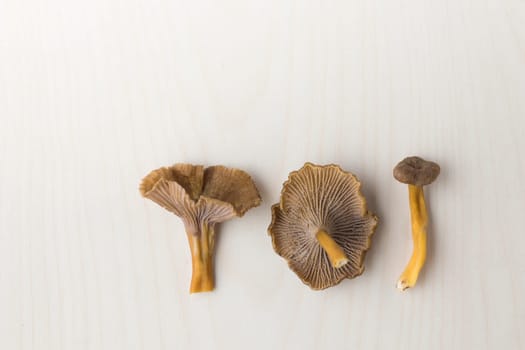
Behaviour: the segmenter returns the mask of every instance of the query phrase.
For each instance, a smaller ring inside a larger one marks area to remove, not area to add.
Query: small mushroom
[[[190,293],[210,291],[214,289],[213,260],[215,237],[214,225],[235,217],[242,217],[247,210],[260,204],[261,199],[257,189],[250,176],[245,171],[219,166],[205,168],[199,165],[183,164],[176,164],[170,167],[164,167],[153,171],[144,178],[140,186],[140,193],[145,197],[153,201],[181,218],[184,223],[192,255],[192,275]]]
[[[366,201],[360,190],[361,184],[353,174],[344,171],[337,165],[318,166],[307,162],[300,170],[290,173],[289,178],[283,185],[280,202],[272,206],[272,221],[268,229],[275,251],[287,261],[289,266],[303,282],[315,290],[321,290],[337,284],[345,278],[353,278],[364,272],[363,262],[365,255],[371,244],[371,237],[379,220],[375,215],[367,211]]]
[[[440,172],[440,168],[438,164],[428,161],[416,156],[412,156],[404,159],[396,165],[393,171],[394,178],[403,183],[408,184],[409,192],[409,200],[411,215],[411,220],[413,244],[413,252],[408,264],[397,282],[397,289],[404,290],[415,286],[419,274],[425,262],[426,256],[427,229],[428,215],[424,195],[423,186],[430,184],[437,178]]]

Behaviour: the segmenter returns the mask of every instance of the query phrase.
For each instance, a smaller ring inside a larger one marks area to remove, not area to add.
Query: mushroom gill
[[[183,164],[176,164],[172,166],[160,168],[149,173],[142,181],[139,192],[145,197],[153,201],[181,218],[184,223],[191,251],[193,272],[190,289],[190,293],[214,290],[213,259],[215,236],[214,225],[237,216],[241,218],[247,210],[260,204],[261,199],[257,189],[250,176],[244,171],[220,166],[204,167],[199,165]]]
[[[362,273],[364,256],[371,243],[371,238],[378,221],[377,217],[367,210],[366,201],[360,190],[361,185],[355,175],[344,171],[337,165],[318,166],[307,162],[300,170],[290,173],[289,178],[283,185],[280,202],[272,206],[272,221],[267,231],[271,234],[274,250],[288,262],[289,266],[305,284],[316,290],[324,289],[337,284],[345,278],[354,278]]]

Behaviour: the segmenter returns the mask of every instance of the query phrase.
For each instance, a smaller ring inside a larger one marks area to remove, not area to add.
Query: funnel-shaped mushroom
[[[215,224],[225,221],[236,216],[241,217],[247,210],[260,204],[261,199],[257,189],[250,176],[242,170],[228,168],[221,166],[214,166],[204,169],[201,165],[179,164],[173,166],[161,168],[153,171],[144,178],[140,186],[140,191],[143,196],[150,199],[181,218],[184,223],[191,251],[193,269],[190,293],[210,291],[214,289],[213,262],[213,257],[215,237],[214,228]]]
[[[337,165],[318,166],[307,162],[300,170],[292,172],[283,186],[280,202],[272,206],[272,221],[267,231],[271,234],[274,250],[288,262],[289,266],[305,284],[316,290],[324,289],[337,284],[345,278],[352,278],[361,274],[364,269],[363,264],[365,253],[370,248],[371,238],[378,220],[375,215],[367,211],[366,201],[360,190],[361,184],[353,174],[344,171]]]

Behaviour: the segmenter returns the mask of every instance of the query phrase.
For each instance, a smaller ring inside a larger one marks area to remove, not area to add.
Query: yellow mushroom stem
[[[405,269],[398,280],[397,287],[398,289],[403,290],[413,287],[416,283],[419,274],[426,260],[427,238],[427,227],[428,217],[423,190],[423,186],[409,185],[409,200],[411,215],[411,220],[413,244],[413,253]]]
[[[318,230],[316,234],[316,238],[323,249],[324,249],[328,256],[332,266],[335,268],[339,268],[345,265],[349,261],[343,249],[339,245],[326,231],[322,230]]]
[[[200,234],[194,234],[188,231],[187,235],[191,251],[192,261],[192,277],[190,287],[190,293],[206,292],[214,290],[213,258],[214,236],[214,228],[207,225],[202,225]]]

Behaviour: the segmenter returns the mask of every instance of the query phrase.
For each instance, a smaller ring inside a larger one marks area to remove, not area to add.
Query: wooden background
[[[353,0],[347,1],[227,0],[215,1],[139,0],[0,0],[0,349],[426,349],[525,349],[525,300],[525,2],[516,0]],[[381,218],[362,276],[320,293],[308,290],[273,251],[266,229],[270,221],[270,205],[276,202],[287,173],[302,166],[305,161],[340,164],[360,177],[371,209]],[[263,196],[263,205],[221,226],[217,249],[216,292],[189,296],[190,254],[180,220],[138,194],[139,180],[152,169],[177,162],[240,167],[252,174]],[[392,168],[403,156],[417,154],[442,164],[442,176],[426,190],[431,216],[428,263],[416,289],[400,294],[394,285],[411,252],[407,188],[392,179]]]

